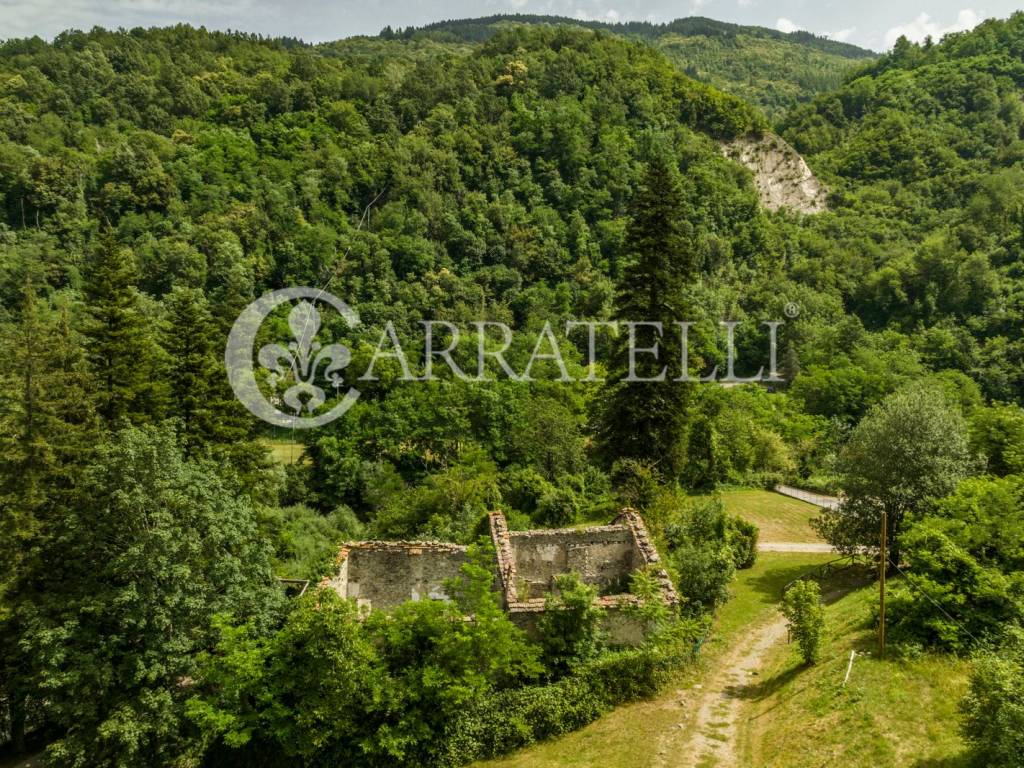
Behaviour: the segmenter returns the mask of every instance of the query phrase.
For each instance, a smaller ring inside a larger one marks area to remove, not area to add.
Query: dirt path
[[[837,551],[830,544],[823,542],[758,542],[758,550],[766,552],[787,552],[810,553],[829,553]]]
[[[739,764],[736,749],[745,688],[757,683],[765,656],[774,645],[785,641],[787,634],[786,620],[780,615],[754,626],[715,662],[715,668],[701,684],[678,692],[677,703],[697,713],[691,722],[677,726],[660,738],[656,768],[737,768]]]

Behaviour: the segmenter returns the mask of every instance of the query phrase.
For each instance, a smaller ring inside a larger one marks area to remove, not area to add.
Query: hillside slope
[[[554,16],[498,15],[484,18],[446,21],[396,32],[386,28],[383,37],[448,42],[475,43],[490,39],[502,29],[512,25],[571,25],[602,30],[644,41],[661,52],[681,70],[690,76],[756,104],[773,120],[780,119],[787,109],[816,95],[837,88],[856,67],[875,58],[874,52],[804,32],[784,33],[762,27],[738,25],[700,17],[683,18],[664,24],[640,22],[608,23]]]
[[[834,217],[811,225],[821,238],[813,268],[823,281],[842,288],[845,302],[869,328],[895,330],[914,335],[912,345],[930,365],[969,371],[987,395],[999,399],[1019,399],[1024,393],[1024,293],[1020,280],[1024,243],[1024,12],[1004,21],[986,21],[973,31],[948,36],[941,44],[920,46],[905,42],[841,88],[793,111],[785,120],[782,133],[833,192]]]

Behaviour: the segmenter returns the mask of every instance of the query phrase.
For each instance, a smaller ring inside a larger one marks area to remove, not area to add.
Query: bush
[[[663,478],[653,464],[635,459],[620,459],[611,466],[610,477],[618,502],[624,506],[646,511],[653,502],[659,491]]]
[[[552,485],[535,470],[531,468],[511,467],[502,473],[500,484],[502,498],[510,508],[527,514],[531,516],[535,513],[542,497],[553,489]]]
[[[816,582],[808,580],[799,580],[784,595],[781,609],[788,621],[791,635],[795,637],[799,645],[805,664],[814,664],[819,658],[822,633],[825,625],[824,610],[821,600],[820,586]]]
[[[747,475],[745,484],[752,487],[772,491],[779,485],[784,484],[787,478],[785,473],[773,471],[763,471],[761,472],[754,472]]]
[[[550,527],[568,526],[575,522],[579,514],[579,503],[576,495],[570,488],[551,488],[542,495],[532,518],[539,524]]]
[[[1024,574],[1019,572],[1006,574],[993,567],[986,568],[942,529],[944,521],[928,518],[910,528],[904,539],[910,567],[906,583],[896,585],[889,596],[890,634],[894,640],[918,641],[928,646],[954,652],[966,652],[980,640],[999,638],[1005,627],[1024,619]]]
[[[1010,642],[1000,651],[985,653],[977,657],[971,676],[969,693],[961,703],[961,710],[964,716],[963,731],[970,746],[974,764],[981,766],[1003,766],[1007,768],[1021,768],[1024,764],[1024,632],[1018,629],[1013,632]]]
[[[576,668],[572,675],[554,683],[529,686],[481,697],[459,714],[445,732],[442,765],[453,766],[498,756],[542,740],[563,734],[587,725],[617,705],[649,697],[657,692],[681,659],[656,648],[643,648],[605,654]]]
[[[274,568],[279,577],[318,580],[331,570],[340,545],[345,541],[359,539],[363,534],[363,525],[348,507],[342,506],[326,516],[302,505],[295,505],[288,507],[263,507],[259,514],[259,526],[274,548]]]
[[[728,521],[721,499],[686,498],[676,494],[666,494],[659,499],[657,515],[668,521],[665,527],[666,559],[676,579],[678,592],[688,599],[691,612],[711,611],[729,597],[728,586],[735,572],[734,555],[727,538]]]
[[[759,531],[756,525],[737,517],[728,517],[727,538],[733,557],[734,564],[737,569],[746,569],[751,567],[756,563]]]
[[[597,594],[595,589],[583,583],[575,573],[561,574],[556,577],[556,592],[547,596],[545,613],[541,617],[538,628],[543,650],[543,662],[550,674],[559,675],[569,670],[572,666],[597,654],[602,643],[600,626],[604,612],[593,604]]]

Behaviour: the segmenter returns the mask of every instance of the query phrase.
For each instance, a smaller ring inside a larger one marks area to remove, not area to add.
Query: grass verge
[[[958,768],[965,765],[957,711],[958,702],[966,691],[969,662],[927,653],[913,659],[877,658],[875,631],[869,618],[877,587],[873,585],[851,591],[827,606],[826,642],[822,659],[813,668],[802,667],[795,645],[777,647],[769,658],[760,683],[748,689],[749,719],[741,729],[740,752],[742,764],[767,768],[797,768],[839,764],[848,768]],[[858,652],[848,684],[842,687],[851,649]]]

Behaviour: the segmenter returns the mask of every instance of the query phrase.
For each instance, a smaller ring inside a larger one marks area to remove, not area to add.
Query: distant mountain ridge
[[[870,59],[878,56],[876,52],[805,31],[786,33],[760,26],[742,25],[696,16],[685,17],[661,24],[637,21],[607,22],[552,15],[514,14],[498,14],[486,17],[445,20],[397,31],[391,30],[390,35],[408,37],[446,32],[465,42],[482,42],[496,34],[498,25],[505,23],[534,24],[569,24],[594,29],[606,29],[615,33],[652,39],[668,34],[727,38],[741,35],[797,43],[827,53],[852,59]],[[386,27],[380,34],[386,37],[390,28]]]
[[[503,29],[514,26],[577,26],[644,42],[662,53],[680,70],[689,76],[737,96],[761,108],[772,122],[777,122],[796,105],[809,102],[816,96],[837,89],[858,69],[877,58],[877,54],[862,48],[805,32],[785,33],[762,27],[738,25],[702,17],[688,17],[665,23],[583,21],[567,17],[534,15],[496,15],[475,19],[451,20],[397,30],[386,28],[379,34],[382,39],[469,45],[485,43]]]

